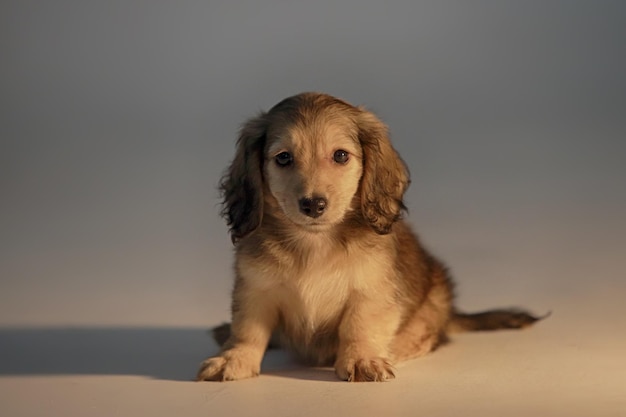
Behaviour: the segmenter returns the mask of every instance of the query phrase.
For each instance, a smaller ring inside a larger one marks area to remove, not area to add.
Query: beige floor
[[[283,351],[268,351],[260,378],[230,383],[191,382],[199,360],[217,349],[203,328],[144,326],[5,327],[0,333],[0,409],[4,416],[99,416],[126,415],[177,416],[200,415],[273,416],[381,415],[496,416],[624,416],[626,411],[626,335],[624,328],[626,284],[617,268],[623,261],[598,247],[579,254],[572,243],[561,250],[568,259],[553,254],[551,262],[533,270],[558,271],[559,276],[531,276],[521,286],[517,280],[533,268],[509,271],[504,261],[491,272],[511,281],[498,284],[493,278],[477,285],[458,300],[468,308],[498,305],[498,301],[518,300],[540,313],[552,310],[550,317],[528,330],[456,335],[450,344],[427,357],[399,365],[396,379],[390,382],[353,384],[337,381],[331,369],[311,369],[300,366]],[[531,257],[531,252],[520,250],[517,256],[509,256],[507,263],[517,265]],[[471,271],[485,266],[471,261],[472,256],[458,256],[458,261]],[[480,285],[499,287],[501,295],[490,293]],[[469,287],[468,281],[461,281],[461,288]],[[515,295],[506,288],[516,287]]]
[[[152,346],[146,346],[147,354],[156,353],[154,362],[140,356],[131,359],[127,351],[112,352],[94,346],[90,360],[96,362],[76,367],[70,353],[76,346],[59,356],[57,350],[46,351],[43,347],[18,359],[9,355],[15,375],[0,376],[0,407],[4,416],[100,416],[123,415],[179,416],[196,415],[271,416],[305,415],[310,416],[344,415],[350,413],[368,416],[380,415],[411,416],[416,414],[448,416],[468,415],[493,416],[523,416],[534,415],[557,416],[622,416],[626,410],[624,354],[626,347],[623,334],[596,329],[588,323],[567,324],[571,320],[556,313],[550,320],[527,332],[460,336],[450,345],[429,357],[401,365],[396,380],[387,383],[351,384],[337,381],[331,369],[305,369],[290,362],[282,352],[272,352],[266,361],[263,374],[257,379],[227,383],[199,383],[186,381],[193,373],[201,332],[184,336],[175,344],[179,350],[160,352]],[[50,355],[58,370],[40,375],[35,354]],[[98,362],[108,362],[108,367]]]

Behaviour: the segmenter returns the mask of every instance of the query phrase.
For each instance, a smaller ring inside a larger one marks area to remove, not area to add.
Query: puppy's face
[[[271,109],[247,121],[241,129],[235,157],[219,185],[223,195],[224,215],[230,228],[234,244],[259,228],[267,217],[279,217],[302,230],[315,231],[328,230],[342,221],[348,213],[353,214],[360,220],[359,224],[368,224],[377,234],[388,234],[404,208],[402,197],[409,182],[408,171],[389,141],[386,127],[375,115],[361,107],[355,107],[339,99],[321,93],[303,93],[285,99]]]
[[[293,112],[276,117],[268,127],[264,166],[267,185],[269,192],[287,218],[297,225],[309,231],[323,231],[342,221],[348,211],[353,209],[352,202],[358,189],[363,170],[363,155],[358,136],[358,129],[349,111],[339,106],[312,110],[298,109],[295,117]]]

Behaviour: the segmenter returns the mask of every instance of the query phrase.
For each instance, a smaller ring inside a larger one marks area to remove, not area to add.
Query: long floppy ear
[[[234,243],[253,231],[260,225],[263,214],[263,180],[262,165],[266,131],[268,122],[266,113],[261,113],[256,117],[249,120],[242,127],[237,143],[237,148],[235,156],[230,166],[226,171],[220,182],[220,188],[223,199],[223,207],[222,214],[230,228],[231,239]]]
[[[387,127],[372,113],[360,107],[361,111],[358,118],[359,138],[363,152],[363,175],[361,181],[361,208],[363,216],[373,229],[380,234],[385,234],[389,233],[394,222],[400,218],[402,210],[406,209],[403,203],[403,195],[409,184],[409,173],[404,163],[392,146],[388,136]]]

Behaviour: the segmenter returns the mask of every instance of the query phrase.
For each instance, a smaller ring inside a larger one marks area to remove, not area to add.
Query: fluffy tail
[[[536,322],[551,316],[551,311],[542,316],[535,316],[524,310],[512,308],[510,309],[497,309],[474,313],[463,313],[454,311],[446,330],[452,333],[474,331],[489,331],[505,329],[520,329],[528,327],[532,325]],[[224,345],[230,336],[231,332],[230,323],[224,323],[212,329],[213,337],[220,347]],[[274,334],[268,345],[268,349],[278,348],[280,343]]]
[[[211,331],[214,339],[218,345],[218,346],[223,347],[226,342],[229,338],[231,333],[231,328],[230,323],[225,323],[213,328]]]
[[[219,347],[223,347],[230,337],[231,333],[231,323],[224,323],[220,325],[215,327],[211,331],[214,339]],[[278,335],[273,334],[267,348],[270,349],[280,348],[280,341]]]
[[[527,327],[538,321],[548,317],[551,313],[538,317],[520,309],[499,309],[495,310],[491,310],[475,313],[463,313],[455,311],[448,325],[447,331],[452,332],[477,331],[488,331],[504,329],[519,329]]]

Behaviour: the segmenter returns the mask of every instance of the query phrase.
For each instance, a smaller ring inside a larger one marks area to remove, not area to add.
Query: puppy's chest
[[[277,289],[282,319],[288,327],[299,328],[308,332],[317,332],[320,328],[338,322],[346,304],[355,287],[355,282],[358,278],[351,269],[336,265],[331,262],[326,264],[315,263],[300,269],[290,276],[283,276]]]
[[[339,247],[331,242],[320,242],[302,247],[300,251],[289,251],[281,243],[271,244],[267,242],[261,246],[263,250],[255,252],[253,256],[244,256],[239,258],[239,269],[245,281],[271,299],[279,310],[282,323],[288,331],[295,336],[299,334],[306,339],[320,332],[333,331],[338,325],[345,308],[356,293],[378,293],[385,290],[389,261],[382,251],[366,251],[367,255],[361,250]]]

